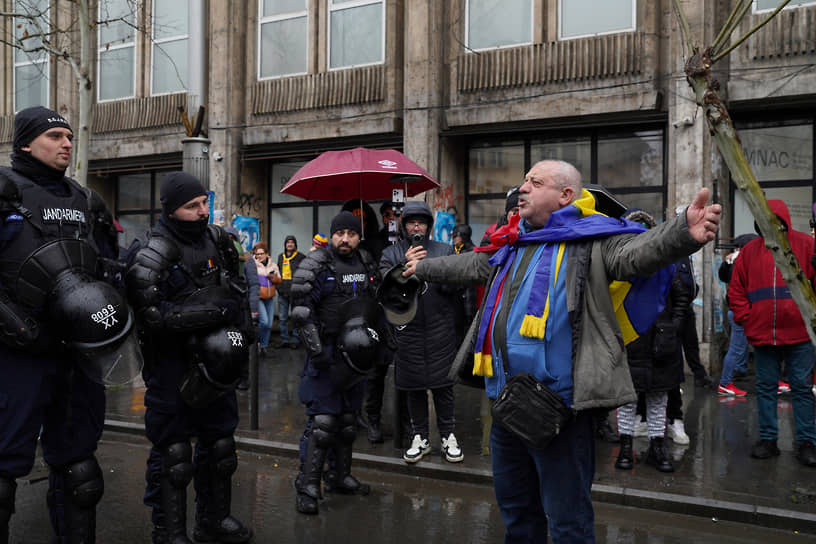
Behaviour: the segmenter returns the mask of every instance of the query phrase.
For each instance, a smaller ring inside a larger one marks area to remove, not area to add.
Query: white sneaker
[[[816,385],[814,385],[812,389],[812,391],[815,397],[816,395]]]
[[[419,434],[415,434],[410,447],[403,455],[404,460],[408,463],[416,463],[426,455],[431,449],[428,439],[423,439]]]
[[[633,436],[636,437],[643,437],[648,436],[648,425],[646,421],[639,421],[635,424]]]
[[[448,438],[442,438],[442,449],[445,455],[445,459],[449,462],[456,463],[463,461],[464,457],[463,453],[454,434],[451,432]]]
[[[667,437],[673,440],[674,443],[682,445],[689,444],[690,440],[684,429],[684,422],[680,419],[675,419],[673,423],[667,426]]]

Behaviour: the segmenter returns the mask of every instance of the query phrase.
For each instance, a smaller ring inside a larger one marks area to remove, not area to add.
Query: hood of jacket
[[[791,228],[791,223],[790,214],[786,204],[783,200],[776,199],[772,199],[767,201],[771,209],[778,218],[784,225],[787,232],[790,232]],[[756,222],[754,222],[754,227],[757,234],[762,235]]]
[[[403,209],[401,220],[401,227],[403,236],[407,239],[407,231],[405,227],[406,221],[411,217],[421,217],[426,220],[428,224],[428,228],[426,232],[426,239],[429,239],[433,228],[433,215],[427,203],[423,201],[407,201]]]

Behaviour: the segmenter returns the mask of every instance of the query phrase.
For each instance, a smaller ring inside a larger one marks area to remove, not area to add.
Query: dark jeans
[[[784,359],[787,378],[790,384],[795,426],[795,436],[797,443],[808,442],[816,445],[816,426],[814,422],[814,398],[811,392],[811,370],[814,364],[814,349],[810,341],[796,344],[781,346],[754,346],[754,353],[756,368],[756,379],[759,434],[761,439],[777,440],[778,434],[777,403],[777,391],[781,364]]]
[[[696,378],[703,378],[707,376],[706,370],[702,365],[700,361],[699,348],[699,342],[696,327],[696,318],[693,310],[690,305],[681,325],[679,332],[682,348],[686,363],[691,370]]]
[[[553,543],[575,542],[594,543],[594,514],[590,493],[595,470],[595,458],[592,416],[589,412],[580,412],[574,421],[567,425],[545,449],[532,449],[496,423],[492,427],[490,445],[495,495],[505,526],[505,543],[547,543],[547,523]]]
[[[376,365],[372,373],[368,378],[366,385],[365,410],[369,420],[379,420],[381,416],[385,386],[385,381],[389,368],[389,364],[385,363]],[[389,363],[393,356],[388,354]]]
[[[454,432],[455,422],[453,385],[431,390],[437,417],[437,425],[442,438],[447,438],[449,434]],[[408,402],[408,408],[412,429],[412,435],[418,434],[423,438],[429,438],[427,390],[406,391]]]

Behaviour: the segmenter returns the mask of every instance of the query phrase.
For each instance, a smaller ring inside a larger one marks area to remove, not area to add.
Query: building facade
[[[158,187],[164,173],[181,167],[185,129],[179,107],[192,117],[199,103],[207,107],[203,127],[208,144],[210,186],[227,222],[236,214],[260,219],[260,236],[278,253],[287,234],[295,234],[305,247],[314,232],[325,230],[341,202],[312,203],[279,192],[298,168],[323,151],[361,146],[398,148],[438,179],[442,188],[422,195],[434,210],[456,213],[456,221],[470,223],[477,239],[501,212],[505,194],[538,159],[559,158],[575,163],[587,183],[601,183],[630,207],[641,207],[661,220],[691,199],[700,187],[709,187],[725,210],[720,243],[753,229],[753,222],[715,148],[682,70],[688,50],[670,0],[189,0],[97,0],[91,5],[99,23],[92,33],[95,92],[91,130],[89,184],[105,196],[125,229],[123,245],[151,225],[159,214]],[[769,198],[783,198],[791,209],[795,229],[807,231],[814,199],[816,107],[816,0],[792,0],[774,20],[714,67],[749,161]],[[4,97],[0,105],[0,157],[10,150],[14,111],[40,102],[73,119],[79,109],[76,80],[69,62],[4,46],[0,64]],[[720,291],[715,268],[720,252],[711,244],[694,257],[701,290],[697,321],[705,344],[717,328]],[[680,3],[699,44],[711,44],[736,0],[686,0]],[[35,14],[45,22],[66,28],[77,18],[77,3],[60,0],[2,0],[8,12]],[[733,36],[740,36],[774,9],[777,0],[754,0]],[[4,20],[5,35],[35,34],[36,25],[29,19]],[[77,50],[78,36],[66,34],[63,46]]]

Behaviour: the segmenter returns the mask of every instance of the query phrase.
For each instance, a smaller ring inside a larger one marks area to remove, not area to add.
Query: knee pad
[[[0,476],[0,521],[5,517],[7,519],[14,511],[15,497],[17,485],[15,479]]]
[[[210,461],[216,473],[222,476],[231,476],[237,469],[237,456],[235,450],[235,444],[233,436],[229,436],[215,441],[210,448]]]
[[[185,489],[193,477],[194,469],[192,462],[192,448],[189,442],[178,442],[167,446],[162,453],[162,476],[167,478],[173,487],[177,489]]]
[[[100,501],[104,491],[104,483],[101,469],[95,457],[91,456],[68,466],[64,472],[64,480],[66,501],[70,501],[80,508],[92,508]]]
[[[340,441],[345,444],[350,444],[355,440],[357,432],[356,425],[356,419],[355,414],[351,413],[342,413],[340,424],[341,426],[339,434]]]
[[[314,416],[314,424],[311,431],[317,445],[322,448],[328,448],[333,444],[339,429],[339,422],[337,416],[330,414],[319,414]]]

